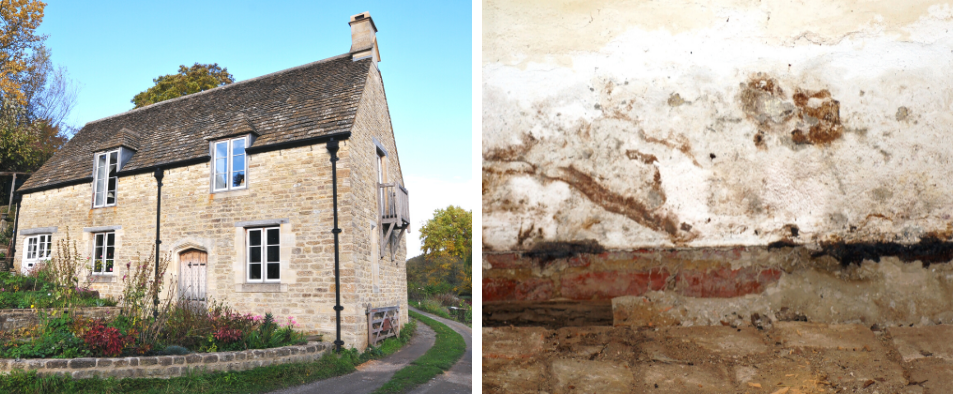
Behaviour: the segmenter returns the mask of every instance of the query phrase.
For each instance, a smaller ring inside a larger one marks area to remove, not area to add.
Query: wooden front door
[[[207,258],[207,253],[193,249],[180,253],[180,260],[179,294],[182,299],[193,302],[204,303],[206,300]]]

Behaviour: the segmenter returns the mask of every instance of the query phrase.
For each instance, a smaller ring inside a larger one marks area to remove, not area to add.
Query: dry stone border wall
[[[233,352],[201,353],[173,356],[164,356],[100,358],[48,359],[0,359],[0,374],[8,374],[17,369],[28,371],[35,370],[40,375],[66,375],[77,379],[90,378],[96,376],[103,378],[168,378],[185,375],[191,372],[241,371],[266,366],[300,362],[307,362],[319,359],[332,348],[331,344],[318,342],[309,342],[305,345],[289,346],[279,348],[250,350]]]
[[[0,309],[0,332],[25,328],[39,324],[39,312],[43,312],[48,314],[61,309],[59,308],[54,308],[50,309]],[[120,307],[87,307],[85,308],[77,308],[73,310],[74,315],[92,318],[104,318],[108,316],[114,316],[118,315],[120,311]]]

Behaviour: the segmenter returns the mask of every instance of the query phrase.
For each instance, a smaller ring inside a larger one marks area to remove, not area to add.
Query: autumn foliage
[[[136,95],[131,101],[138,108],[164,101],[226,85],[234,82],[234,77],[228,73],[227,68],[220,67],[217,63],[213,64],[203,64],[195,63],[192,67],[180,66],[178,73],[161,76],[153,79],[154,86]]]
[[[472,286],[472,212],[456,206],[449,206],[444,209],[438,209],[434,211],[434,217],[426,222],[420,230],[420,237],[423,243],[422,247],[424,254],[421,259],[415,259],[414,264],[408,263],[408,281],[422,286],[441,287],[449,284],[451,289],[459,293],[470,293]]]

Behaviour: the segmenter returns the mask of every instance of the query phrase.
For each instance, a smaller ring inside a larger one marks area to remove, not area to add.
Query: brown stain
[[[754,142],[756,147],[760,149],[766,149],[766,145],[764,139],[764,132],[760,130],[754,135],[753,140]]]
[[[626,150],[625,155],[631,160],[638,160],[642,162],[647,165],[650,165],[658,161],[656,156],[649,154],[642,153],[635,150]]]
[[[791,119],[795,118],[799,121],[790,134],[791,141],[799,145],[827,145],[843,137],[844,131],[839,112],[841,104],[832,97],[830,91],[826,89],[814,91],[797,88],[792,96],[791,101],[787,101],[784,91],[776,80],[761,73],[750,77],[747,83],[743,84],[739,99],[743,111],[750,120],[758,125],[758,131],[753,140],[758,149],[766,149],[765,141],[766,133],[790,124]],[[817,100],[811,105],[812,99]]]
[[[842,137],[843,133],[843,128],[839,114],[839,101],[833,99],[829,91],[825,89],[818,91],[803,91],[798,89],[792,98],[799,110],[798,116],[802,121],[806,121],[806,117],[811,117],[817,121],[810,127],[806,137],[807,142],[816,145],[826,145]],[[821,100],[820,104],[816,106],[810,106],[809,103],[811,98]]]
[[[683,134],[674,135],[670,134],[668,139],[664,139],[652,137],[646,134],[643,129],[638,132],[642,138],[647,142],[660,144],[670,148],[678,150],[688,157],[692,159],[693,164],[698,167],[702,167],[700,165],[692,153],[692,150],[690,142],[687,137]],[[674,142],[670,140],[675,140]]]
[[[948,223],[945,229],[941,230],[936,230],[927,232],[925,238],[931,238],[941,240],[949,240],[953,235],[953,223]]]
[[[529,134],[523,133],[521,139],[522,144],[518,145],[511,145],[504,148],[493,149],[483,154],[484,161],[520,161],[525,153],[527,152],[539,142],[536,138]]]
[[[571,165],[567,167],[560,167],[561,176],[550,178],[566,183],[583,194],[591,201],[607,211],[623,215],[642,225],[657,231],[662,231],[673,237],[678,235],[677,220],[669,216],[652,212],[644,203],[633,198],[620,195],[599,184],[590,176],[576,169]],[[659,195],[664,199],[664,193]]]
[[[747,85],[748,89],[757,90],[782,98],[784,97],[784,92],[775,79],[762,75],[758,75],[749,79]]]
[[[644,164],[652,166],[654,173],[651,188],[657,192],[663,202],[665,201],[665,196],[661,186],[661,176],[659,168],[651,164],[659,162],[656,156],[639,152],[635,150],[626,150],[625,154],[629,159],[641,161]]]

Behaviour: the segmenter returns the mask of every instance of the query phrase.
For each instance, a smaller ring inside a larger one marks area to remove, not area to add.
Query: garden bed
[[[184,355],[105,358],[39,359],[0,359],[0,374],[8,374],[15,370],[36,371],[37,375],[61,375],[79,379],[95,377],[106,378],[167,378],[181,376],[196,372],[233,371],[242,371],[264,366],[313,361],[319,359],[333,348],[332,344],[318,342],[310,342],[305,345],[288,346],[270,349],[261,349],[230,352],[196,353]]]
[[[0,359],[78,359],[94,357],[116,358],[129,357],[184,356],[193,353],[239,352],[307,344],[304,333],[296,331],[298,324],[292,316],[276,321],[270,313],[264,316],[239,313],[220,300],[197,302],[175,298],[174,292],[168,291],[161,298],[163,281],[153,280],[164,276],[171,258],[152,255],[147,259],[127,262],[122,277],[122,291],[117,300],[107,300],[118,308],[87,308],[91,300],[99,304],[98,292],[89,289],[89,270],[100,263],[78,255],[78,246],[68,238],[57,242],[57,254],[27,275],[0,273],[0,307],[4,299],[16,299],[18,304],[28,304],[30,308],[0,316]],[[44,366],[46,362],[30,361]],[[37,309],[48,306],[52,309]]]

